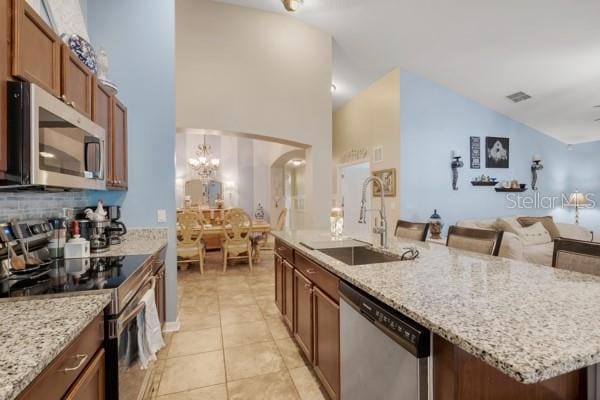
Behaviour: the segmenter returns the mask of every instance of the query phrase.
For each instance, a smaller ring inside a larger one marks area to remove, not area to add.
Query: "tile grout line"
[[[225,354],[224,340],[223,333],[223,329],[221,303],[218,287],[218,282],[216,289],[217,295],[217,299],[219,314],[219,327],[221,335],[221,349],[223,361],[224,372],[225,388],[227,399],[230,399],[229,393],[229,389],[227,371],[227,366]]]
[[[289,367],[285,361],[284,355],[283,354],[277,343],[277,339],[274,337],[272,332],[268,325],[265,317],[261,309],[261,313],[263,317],[265,324],[267,324],[267,327],[275,345],[280,356],[281,357],[285,367],[285,370],[291,382],[295,392],[299,400],[303,399],[302,398],[300,394],[299,390],[291,375]],[[274,297],[272,301],[273,303],[275,302]],[[256,302],[256,299],[254,295],[255,300]]]

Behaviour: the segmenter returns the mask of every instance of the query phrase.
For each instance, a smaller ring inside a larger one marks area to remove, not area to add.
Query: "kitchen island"
[[[13,400],[80,335],[110,302],[111,297],[109,292],[94,292],[94,294],[76,294],[37,298],[7,299],[0,301],[0,400]],[[97,329],[99,336],[102,332]]]
[[[600,278],[508,259],[488,256],[447,248],[436,244],[390,239],[390,251],[399,255],[407,246],[415,246],[421,255],[415,260],[356,266],[350,266],[303,244],[331,240],[329,233],[322,231],[272,232],[276,238],[303,258],[309,259],[340,279],[349,283],[424,326],[434,334],[433,349],[435,399],[466,398],[452,395],[458,393],[471,393],[471,399],[477,392],[461,386],[483,385],[483,391],[495,391],[489,386],[498,384],[514,398],[520,398],[521,391],[531,393],[522,398],[580,398],[586,379],[585,368],[600,363]],[[464,360],[466,374],[470,372],[471,382],[457,382],[456,362]],[[543,397],[550,392],[553,397]]]

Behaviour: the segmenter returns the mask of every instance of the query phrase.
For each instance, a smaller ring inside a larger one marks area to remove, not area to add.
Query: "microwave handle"
[[[94,177],[102,179],[103,177],[103,162],[102,141],[99,139],[91,139],[93,140],[86,139],[84,145],[84,167],[86,171],[90,171],[90,167],[88,157],[88,147],[91,145],[98,145],[98,150],[96,155],[95,160],[98,165],[95,165],[93,171]],[[97,166],[100,169],[96,169]]]

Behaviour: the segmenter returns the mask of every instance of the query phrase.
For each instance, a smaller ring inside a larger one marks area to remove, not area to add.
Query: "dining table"
[[[266,240],[271,230],[271,225],[265,221],[254,220],[251,226],[249,225],[242,228],[243,233],[250,231],[251,233],[258,234],[252,238],[253,254],[253,261],[258,261],[260,258],[261,243]],[[224,233],[227,227],[219,224],[205,224],[203,227],[202,237],[206,250],[220,250],[222,246],[222,241],[224,238]],[[202,230],[202,226],[198,225],[194,230],[199,232]],[[178,225],[177,229],[178,233],[180,229]]]

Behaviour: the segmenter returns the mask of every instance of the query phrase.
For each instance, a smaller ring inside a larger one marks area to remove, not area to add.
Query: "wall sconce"
[[[541,156],[537,154],[533,155],[533,161],[531,167],[532,176],[532,180],[531,187],[533,191],[537,190],[537,186],[538,172],[544,168],[542,164],[541,163]]]
[[[460,160],[462,156],[460,155],[460,151],[456,150],[452,150],[452,158],[453,160],[451,164],[452,171],[453,175],[452,182],[453,190],[458,190],[457,181],[458,183],[458,168],[462,168],[465,164]]]

